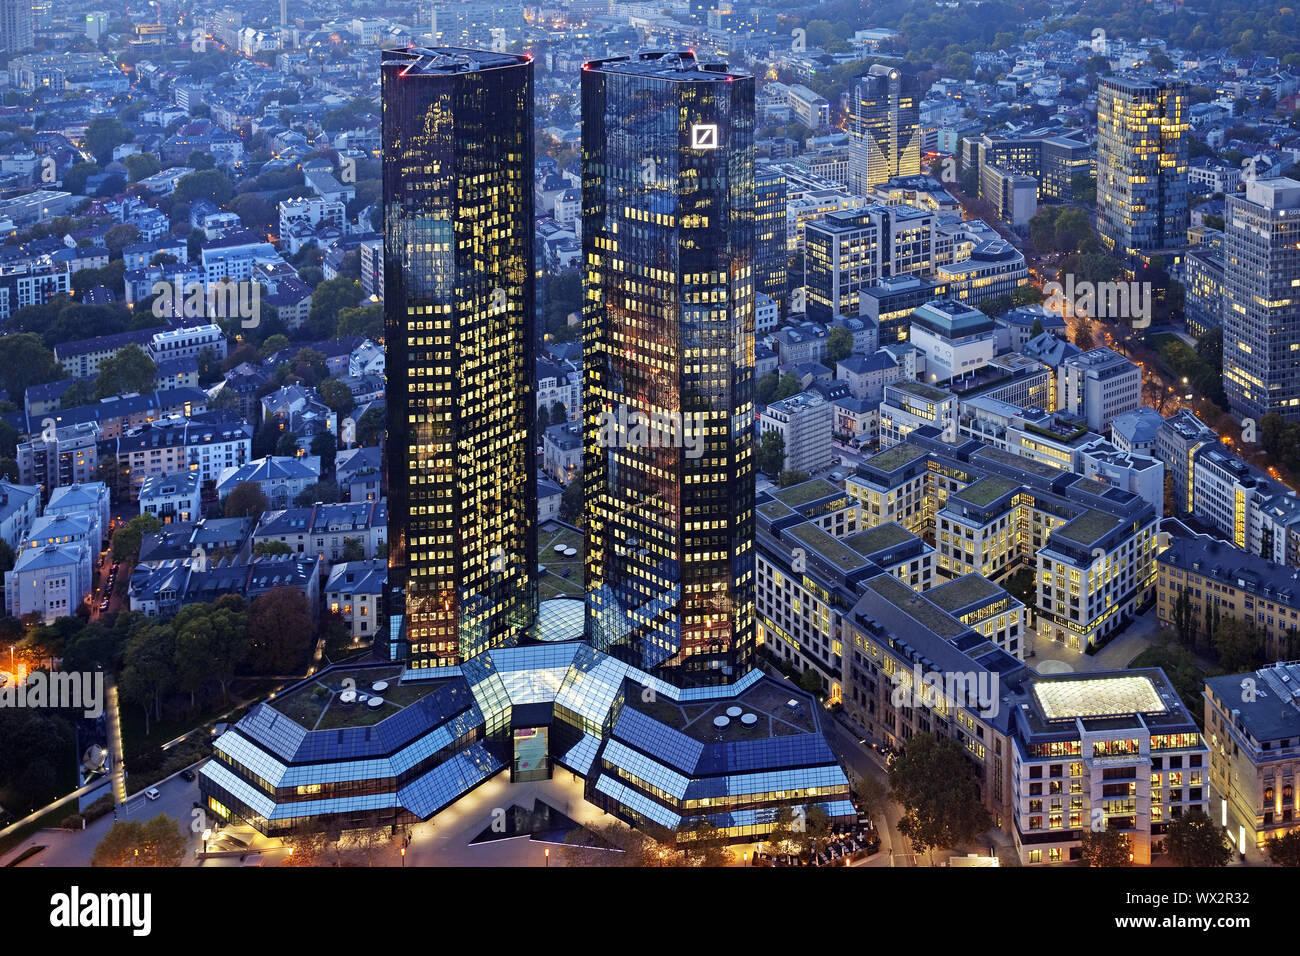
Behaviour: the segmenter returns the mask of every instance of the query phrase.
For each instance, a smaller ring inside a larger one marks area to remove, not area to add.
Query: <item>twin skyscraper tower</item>
[[[585,639],[593,646],[678,686],[732,683],[751,666],[755,647],[754,249],[755,237],[754,80],[685,51],[591,61],[582,71],[582,392]],[[383,178],[388,429],[386,452],[390,555],[390,656],[415,669],[459,664],[492,647],[526,640],[536,625],[538,560],[536,464],[533,62],[528,56],[448,48],[412,48],[382,55]],[[661,423],[651,438],[628,422]]]

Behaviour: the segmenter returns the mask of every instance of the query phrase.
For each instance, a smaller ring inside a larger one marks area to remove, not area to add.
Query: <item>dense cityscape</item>
[[[1296,11],[1269,0],[851,0],[791,6],[760,0],[370,3],[0,3],[0,542],[0,860],[8,867],[691,867],[1268,868],[1300,865],[1300,52]]]

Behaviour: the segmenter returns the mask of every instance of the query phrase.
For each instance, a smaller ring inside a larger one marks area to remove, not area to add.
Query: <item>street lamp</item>
[[[205,828],[201,835],[203,846],[203,852],[206,856],[207,851],[207,847],[212,835],[212,832],[211,828]]]
[[[404,846],[400,848],[400,853],[402,861],[401,865],[404,869],[406,852],[406,847]]]
[[[549,848],[544,849],[545,864],[546,868],[549,868],[549,860],[550,852]]]

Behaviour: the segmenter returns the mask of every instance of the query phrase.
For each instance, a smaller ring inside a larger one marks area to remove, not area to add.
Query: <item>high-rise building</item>
[[[786,304],[788,293],[789,248],[787,203],[788,197],[788,186],[785,173],[778,168],[768,165],[758,165],[755,176],[755,291],[770,296],[783,309]]]
[[[754,150],[754,80],[721,64],[699,61],[689,52],[656,52],[591,62],[582,71],[585,302],[584,307],[584,494],[587,525],[587,638],[595,645],[676,683],[724,683],[738,679],[754,651]],[[610,426],[614,421],[664,423],[662,427]]]
[[[933,253],[934,215],[930,211],[907,205],[889,206],[875,202],[868,207],[832,212],[821,219],[808,222],[805,227],[804,267],[807,317],[819,321],[828,321],[837,315],[855,317],[860,314],[860,290],[884,277],[930,272],[934,264]]]
[[[1142,250],[1154,250],[1185,243],[1190,214],[1187,200],[1189,107],[1187,84],[1181,81],[1109,77],[1100,80],[1098,88],[1097,205],[1097,229],[1104,246],[1123,258],[1135,259]]]
[[[1225,220],[1223,283],[1223,358],[1225,390],[1234,415],[1257,419],[1274,412],[1289,420],[1300,420],[1300,302],[1295,291],[1300,282],[1300,182],[1283,177],[1248,182],[1245,196],[1228,196]]]
[[[17,52],[33,48],[34,43],[33,8],[31,0],[0,0],[0,50],[7,52]]]
[[[385,50],[382,63],[385,333],[387,353],[387,484],[389,499],[390,587],[405,588],[404,609],[392,607],[390,655],[415,668],[455,664],[510,638],[533,622],[536,576],[534,342],[532,61],[529,57],[451,48]]]
[[[851,93],[848,123],[851,156],[850,185],[857,194],[866,195],[871,188],[894,177],[920,174],[921,135],[919,125],[919,104],[921,91],[916,77],[889,66],[876,64],[854,83]]]

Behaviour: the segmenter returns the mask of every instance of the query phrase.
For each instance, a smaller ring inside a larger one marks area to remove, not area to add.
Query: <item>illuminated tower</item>
[[[920,147],[919,114],[920,88],[916,77],[877,63],[853,84],[847,128],[850,135],[851,186],[858,194],[865,195],[875,186],[897,176],[920,174]]]
[[[1185,82],[1108,77],[1098,81],[1097,196],[1097,229],[1102,243],[1122,259],[1135,259],[1141,251],[1185,244],[1190,212],[1187,199],[1188,171],[1188,94]]]
[[[404,607],[392,607],[390,654],[414,667],[454,664],[518,634],[534,619],[536,574],[533,223],[533,70],[530,58],[472,50],[419,48],[384,51],[382,62],[385,313],[388,424],[386,465],[390,554],[390,592],[404,588]]]
[[[693,54],[655,52],[588,63],[582,72],[584,308],[583,471],[587,542],[587,637],[594,645],[680,684],[729,682],[745,671],[754,651],[754,307],[755,255],[754,80],[721,64],[699,62]]]
[[[1248,181],[1244,196],[1228,195],[1223,244],[1224,256],[1222,321],[1224,386],[1231,409],[1239,418],[1258,420],[1273,412],[1290,421],[1300,420],[1300,304],[1295,291],[1300,284],[1300,182],[1285,177]]]

